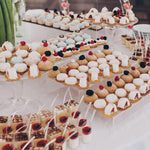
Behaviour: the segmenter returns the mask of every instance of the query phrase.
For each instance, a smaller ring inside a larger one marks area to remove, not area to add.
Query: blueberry
[[[86,95],[91,96],[95,93],[94,92],[93,90],[87,90],[86,93]]]
[[[57,65],[56,67],[55,65],[53,68],[53,71],[57,71],[58,69]]]
[[[108,87],[111,87],[112,86],[112,82],[110,81],[108,81],[107,84]]]
[[[82,54],[79,58],[79,60],[84,60],[85,58],[84,54],[83,56]]]
[[[144,62],[140,62],[140,66],[141,68],[145,68],[146,67],[146,63]]]
[[[125,70],[124,73],[124,75],[128,75],[129,73],[129,71]]]
[[[102,38],[105,40],[107,40],[107,37],[105,36]]]
[[[51,56],[51,52],[49,51],[45,51],[45,56]]]
[[[108,45],[104,45],[104,49],[109,49],[109,46]]]

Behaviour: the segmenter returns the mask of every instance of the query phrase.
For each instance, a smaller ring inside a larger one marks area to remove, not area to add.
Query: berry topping
[[[99,87],[100,90],[103,90],[104,88],[101,84]]]
[[[1,148],[3,149],[1,150],[13,150],[14,149],[12,144],[7,144]]]
[[[63,57],[64,56],[63,52],[59,51],[61,52],[56,53],[59,55],[57,56]]]
[[[42,40],[42,44],[43,43],[47,42],[47,40]]]
[[[24,41],[22,41],[20,42],[21,46],[23,46],[27,43]]]
[[[91,96],[93,96],[94,92],[93,90],[87,90],[86,93],[86,95]]]
[[[48,8],[45,8],[45,12],[49,12]]]
[[[65,137],[64,136],[61,136],[57,137],[55,142],[58,143],[63,143],[65,139]]]
[[[45,41],[43,44],[44,47],[47,47],[48,45],[47,41],[46,43]]]
[[[129,73],[129,71],[125,70],[124,73],[124,75],[128,75]]]
[[[42,59],[42,61],[45,61],[43,62],[47,61],[47,57],[43,56]]]
[[[68,116],[61,116],[63,117],[59,117],[61,118],[59,119],[61,123],[66,123],[68,119]]]
[[[141,68],[145,68],[146,67],[146,63],[144,62],[140,62],[140,66]]]
[[[88,44],[91,44],[90,40],[89,42],[88,40]]]
[[[115,79],[115,81],[119,81],[120,80],[119,76],[116,76]]]
[[[91,51],[90,50],[88,54],[90,55],[93,55],[93,52]]]
[[[51,120],[49,120],[45,123],[47,124],[48,122],[49,124],[49,127],[54,127],[55,123],[54,125],[54,119],[49,123],[49,121]]]
[[[80,57],[79,55],[79,60],[84,60],[85,58],[84,54],[83,56],[82,54]]]
[[[54,56],[58,56],[57,52],[54,52]]]
[[[47,143],[47,140],[42,140],[38,142],[37,143],[37,147],[45,147]]]
[[[116,17],[119,17],[121,15],[117,14]]]
[[[80,119],[79,124],[80,127],[85,126],[87,123],[87,119]]]
[[[75,46],[76,48],[80,48],[80,44],[76,44]]]
[[[72,69],[69,67],[65,70],[68,72]]]
[[[12,132],[13,130],[11,126],[6,126],[8,127],[3,128],[3,134],[8,134]]]
[[[95,41],[91,40],[91,44],[94,44],[94,42]]]
[[[99,40],[99,38],[96,39]]]
[[[112,86],[112,82],[110,81],[108,81],[107,84],[108,87],[111,87]]]
[[[90,134],[91,132],[91,127],[87,127],[89,126],[85,127],[82,129],[82,132],[86,135]]]
[[[83,41],[80,45],[80,46],[84,46],[84,45]]]
[[[42,125],[41,127],[41,123],[35,123],[33,124],[32,125],[32,129],[36,131],[37,130],[41,129]]]
[[[17,131],[20,132],[24,131],[27,127],[25,123],[21,123],[17,125],[16,128]]]
[[[96,40],[94,40],[94,43],[96,43]]]
[[[66,52],[68,50],[65,48],[63,48],[63,52]]]
[[[24,150],[28,150],[32,147],[32,143],[29,143],[25,148]],[[27,143],[26,141],[25,143],[21,144],[20,148],[21,147],[22,150],[23,148]]]
[[[72,50],[75,51],[77,49],[74,47],[72,47]]]
[[[57,9],[54,9],[54,12],[57,12]]]
[[[132,70],[136,70],[135,69],[134,65],[133,67],[131,67]]]
[[[53,71],[57,71],[58,69],[58,67],[57,66],[53,66]]]
[[[103,40],[103,36],[101,36],[100,39]]]
[[[108,45],[104,45],[104,49],[107,49],[108,51],[109,47]]]
[[[79,111],[77,111],[75,115],[74,115],[74,111],[72,114],[72,118],[74,116],[75,120],[77,118],[78,118],[81,112]]]
[[[45,51],[45,56],[51,56],[51,52],[49,51]]]
[[[59,35],[60,38],[64,38],[64,35]]]
[[[102,38],[105,40],[107,40],[107,37],[105,36]]]
[[[69,133],[69,136],[72,135],[70,138],[71,139],[76,139],[78,137],[79,133],[74,131],[73,131]]]

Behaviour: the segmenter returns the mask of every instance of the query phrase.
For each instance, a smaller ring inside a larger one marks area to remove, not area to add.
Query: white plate
[[[143,32],[149,34],[150,34],[150,25],[148,24],[137,24],[139,25],[135,25],[133,28],[133,30],[137,31],[138,32]]]

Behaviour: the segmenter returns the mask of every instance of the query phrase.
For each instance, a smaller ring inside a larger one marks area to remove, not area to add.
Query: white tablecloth
[[[94,120],[92,124],[93,133],[93,137],[92,142],[86,145],[80,144],[79,150],[115,150],[150,150],[150,129],[149,131],[150,123],[150,97],[146,95],[142,100],[135,104],[128,110],[120,113],[113,118],[109,119],[102,117],[101,111],[96,113]],[[55,105],[62,104],[65,91],[69,87],[67,87],[62,84],[58,83],[54,80],[47,78],[47,74],[44,73],[41,78],[34,80],[24,78],[26,79],[15,82],[7,82],[2,79],[0,86],[0,105],[1,113],[6,114],[10,114],[16,110],[16,106],[9,105],[9,101],[11,103],[10,97],[16,97],[15,95],[25,98],[30,100],[28,104],[22,106],[18,106],[18,113],[31,112],[38,111],[39,107],[45,104],[44,108],[49,107],[51,102],[58,93],[59,91],[59,96],[56,101]],[[55,37],[61,34],[65,34],[66,32],[45,27],[29,23],[24,23],[24,37],[16,40],[18,41],[23,40],[27,42],[38,41]],[[119,50],[125,53],[129,53],[129,51],[122,45],[120,40],[119,35],[128,31],[126,30],[121,30],[111,31],[104,30],[96,32],[91,30],[86,29],[82,32],[86,32],[90,34],[94,37],[99,37],[102,35],[108,36],[108,42],[112,50]],[[79,101],[81,96],[86,92],[84,90],[80,91],[75,87],[71,87],[71,92],[73,99]],[[81,112],[84,114],[87,107],[87,104],[82,103]],[[62,64],[62,62],[67,62],[72,58],[66,58],[62,61],[55,64]],[[93,110],[91,107],[88,117],[90,119]],[[97,88],[99,84],[91,85],[93,89]],[[81,53],[72,57],[76,58],[81,54]],[[102,47],[98,47],[97,49],[102,49]],[[106,83],[106,80],[101,81]]]

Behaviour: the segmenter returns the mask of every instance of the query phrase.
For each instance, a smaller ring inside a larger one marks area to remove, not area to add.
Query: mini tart
[[[67,65],[63,65],[59,67],[59,71],[62,73],[67,73],[67,70],[68,66]]]
[[[35,79],[40,78],[42,74],[40,70],[38,76],[34,77],[30,75],[30,71],[28,71],[28,78],[33,79]]]
[[[90,49],[90,46],[88,45],[84,45],[84,43],[81,43],[80,45],[80,49],[79,47],[80,51],[86,51]]]
[[[65,81],[66,78],[68,78],[68,75],[65,73],[60,73],[56,76],[56,80],[57,82],[61,82],[61,83]]]
[[[103,53],[99,50],[98,50],[93,54],[98,58],[105,58],[105,54]]]
[[[17,73],[17,78],[15,79],[10,79],[7,75],[6,73],[5,75],[4,75],[8,82],[9,81],[16,81],[20,80],[20,77]]]
[[[131,67],[130,74],[135,78],[139,78],[140,74],[140,73],[135,67]]]
[[[97,61],[89,61],[87,65],[90,69],[91,68],[96,67],[94,68],[98,67],[98,65]]]
[[[97,84],[95,83],[100,83],[101,81],[101,79],[99,75],[98,78],[99,79],[92,81],[91,76],[90,74],[89,79],[90,83]]]
[[[95,94],[100,98],[105,98],[109,93],[104,87],[100,85],[99,88],[98,87],[95,91]]]
[[[87,67],[89,66],[84,65],[80,65],[82,66],[79,66],[78,70],[81,72],[87,73],[89,68]]]
[[[138,69],[141,74],[148,73],[149,70],[148,65],[147,67],[145,62],[140,62],[140,67],[138,67]]]
[[[78,82],[77,87],[77,88],[81,90],[89,89],[90,85],[88,81],[87,83],[87,87],[81,87]]]
[[[109,103],[105,108],[105,109],[102,114],[103,116],[107,118],[111,118],[115,116],[116,114],[117,116],[118,111],[116,105],[112,103]]]
[[[147,96],[145,95],[149,94],[150,90],[149,89],[149,85],[145,83],[141,86],[140,85],[139,91],[142,96]]]
[[[84,55],[81,55],[78,60],[75,61],[80,65],[87,65],[88,63],[88,61],[86,60]]]
[[[114,94],[108,94],[106,97],[106,101],[109,103],[116,103],[118,101],[118,97]]]
[[[127,83],[127,85],[126,83],[124,87],[127,92],[128,92],[132,91],[136,89],[136,86],[135,85],[131,83]]]
[[[141,74],[140,77],[144,82],[148,82],[150,78],[149,74]]]
[[[132,91],[128,94],[128,97],[131,103],[135,103],[139,101],[139,99],[140,101],[142,97],[141,96],[140,92],[136,90]]]
[[[132,105],[129,100],[128,98],[120,98],[117,105],[117,109],[121,111],[122,111],[126,110],[132,106]]]
[[[68,73],[68,75],[72,77],[76,77],[79,72],[79,70],[75,69],[71,69]]]
[[[113,78],[113,74],[110,70],[110,75],[108,76],[104,76],[104,74],[102,74],[102,77],[105,78]]]
[[[78,69],[79,68],[79,64],[74,60],[70,60],[72,61],[68,63],[67,66],[71,69]]]
[[[19,47],[17,47],[21,50],[27,50],[28,51],[29,50],[29,46],[27,45],[25,41],[21,41]]]
[[[118,88],[115,92],[116,95],[120,98],[126,97],[127,95],[127,94],[126,90],[122,88]]]
[[[144,84],[144,82],[141,78],[137,78],[133,80],[133,84],[138,88]]]
[[[38,66],[39,70],[43,71],[47,71],[53,68],[53,63],[47,60],[45,61],[43,61],[43,60],[39,62]]]
[[[19,64],[15,64],[14,67],[15,68],[17,73],[21,75],[22,75],[28,71],[27,65],[24,63],[17,63]]]
[[[86,94],[84,97],[84,102],[88,103],[92,102],[92,103],[96,101],[98,98],[98,97],[94,92],[93,90],[88,90],[87,89]]]
[[[90,51],[86,57],[86,60],[89,61],[96,61],[97,59],[97,57],[93,54],[94,53]]]
[[[93,108],[98,111],[104,111],[104,109],[106,105],[106,101],[103,99],[100,99],[96,100],[93,104]]]
[[[56,78],[56,76],[61,72],[59,71],[57,66],[54,66],[53,69],[49,70],[48,73],[48,77],[52,78]]]
[[[107,85],[103,86],[105,87],[105,90],[106,88],[108,92],[111,93],[115,93],[115,92],[117,88],[115,84],[113,84],[109,81],[108,80]]]
[[[65,79],[64,84],[68,86],[75,86],[77,83],[77,79],[74,77],[69,77]]]
[[[108,45],[104,45],[104,47],[102,51],[105,55],[111,55],[112,53],[112,51],[110,50]]]
[[[118,88],[123,88],[125,84],[124,80],[120,79],[118,76],[116,76],[113,82]]]
[[[131,83],[133,81],[133,77],[130,73],[129,75],[129,71],[124,71],[124,72],[123,76],[122,74],[120,78],[126,82],[124,83]]]

